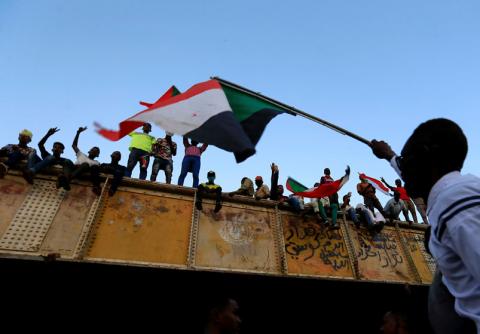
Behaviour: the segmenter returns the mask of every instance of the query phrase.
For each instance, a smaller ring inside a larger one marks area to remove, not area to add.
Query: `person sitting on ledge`
[[[405,212],[405,205],[403,200],[401,200],[401,196],[399,192],[398,191],[394,191],[394,198],[389,200],[386,204],[385,208],[384,209],[385,214],[385,218],[390,219],[390,221],[397,220],[399,220],[399,216],[400,212]],[[411,224],[411,221],[408,222]]]
[[[100,195],[101,190],[99,186],[99,182],[96,178],[98,177],[98,171],[95,170],[99,168],[100,163],[96,160],[100,153],[100,149],[96,146],[91,148],[88,152],[88,156],[79,150],[78,145],[79,134],[87,129],[87,127],[80,127],[77,131],[76,135],[72,144],[72,147],[76,154],[77,158],[75,165],[70,159],[65,159],[63,166],[63,172],[59,176],[57,180],[57,188],[63,187],[66,191],[70,190],[70,181],[75,178],[79,177],[81,174],[89,172],[93,186],[92,190],[95,194]]]
[[[214,183],[215,178],[216,176],[214,171],[209,171],[207,175],[208,183],[203,183],[198,186],[197,197],[195,205],[198,210],[203,210],[202,203],[202,199],[205,194],[212,194],[212,193],[216,194],[216,203],[214,211],[216,213],[220,211],[221,207],[221,201],[222,187]]]
[[[9,144],[5,146],[0,149],[0,157],[8,157],[6,163],[0,162],[0,179],[4,177],[10,168],[17,167],[19,163],[23,160],[27,160],[27,166],[32,167],[36,161],[40,160],[39,159],[36,154],[36,150],[28,146],[32,139],[32,132],[24,128],[19,134],[18,140],[18,144]]]
[[[39,149],[43,160],[36,163],[33,166],[25,168],[23,172],[23,176],[28,183],[33,184],[34,177],[37,173],[46,168],[55,165],[63,165],[66,159],[60,156],[64,153],[64,144],[60,142],[54,142],[52,149],[52,155],[47,151],[44,146],[49,137],[59,131],[59,129],[55,127],[56,128],[50,128],[44,137],[40,141],[38,144]]]
[[[114,151],[111,155],[111,163],[102,163],[99,169],[94,168],[90,171],[95,174],[95,173],[100,172],[113,175],[113,179],[110,187],[108,192],[109,196],[113,196],[115,193],[124,176],[126,171],[126,167],[119,164],[119,162],[121,159],[121,153],[118,151]],[[91,179],[98,183],[93,186],[100,188],[100,181],[99,176],[95,175]]]
[[[255,198],[256,200],[267,199],[270,197],[270,191],[267,185],[263,183],[263,178],[260,176],[256,176],[255,180],[255,184],[257,187],[255,191]]]
[[[241,181],[241,187],[235,191],[229,193],[229,196],[233,196],[236,195],[248,197],[253,198],[254,192],[253,183],[251,179],[247,177],[243,177]]]

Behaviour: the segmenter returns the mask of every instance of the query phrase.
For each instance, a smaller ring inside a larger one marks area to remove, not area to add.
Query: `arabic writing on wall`
[[[398,251],[399,246],[397,243],[394,231],[385,230],[380,234],[378,234],[374,237],[364,230],[358,230],[357,233],[359,244],[359,248],[357,252],[358,261],[377,260],[379,265],[383,268],[389,267],[391,268],[395,268],[400,264],[404,262],[403,256]]]
[[[349,256],[342,236],[339,230],[335,231],[330,231],[323,227],[320,227],[318,224],[309,222],[289,222],[285,237],[285,248],[286,252],[292,259],[299,260],[306,262],[311,259],[318,258],[326,265],[331,266],[335,271],[349,267]]]

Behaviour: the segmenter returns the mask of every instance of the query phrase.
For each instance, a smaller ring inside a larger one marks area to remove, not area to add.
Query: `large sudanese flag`
[[[333,182],[322,184],[318,186],[309,189],[305,186],[299,182],[290,177],[287,178],[286,185],[287,189],[296,195],[308,198],[320,198],[332,195],[336,193],[341,189],[344,184],[348,182],[350,173],[350,168],[351,167],[347,166],[346,173],[343,177]]]
[[[93,123],[97,127],[96,132],[107,139],[114,141],[117,141],[135,130],[143,125],[146,121],[140,121],[136,120],[132,117],[119,123],[119,130],[112,130],[106,129],[97,123]],[[141,101],[140,104],[149,108],[150,108],[166,100],[181,93],[175,86],[171,86],[155,103],[149,103]]]
[[[145,104],[147,109],[136,114],[121,123],[120,128],[122,128],[122,124],[136,124],[137,128],[145,122],[152,122],[167,131],[190,138],[196,141],[209,144],[234,153],[237,162],[242,162],[255,153],[255,147],[268,123],[277,115],[289,111],[278,104],[272,103],[266,99],[213,79],[195,85],[183,93],[163,98],[152,104]],[[101,128],[96,131],[108,139],[117,140],[128,134],[121,130],[117,137],[105,135],[105,131],[111,131]],[[133,131],[131,125],[128,130]]]

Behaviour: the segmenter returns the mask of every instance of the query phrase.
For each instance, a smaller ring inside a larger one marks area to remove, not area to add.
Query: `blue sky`
[[[62,130],[50,141],[58,140],[67,144],[66,157],[75,157],[70,147],[77,127],[87,125],[90,129],[81,136],[79,147],[86,152],[93,145],[101,146],[100,160],[107,161],[112,150],[121,150],[125,164],[128,154],[128,138],[111,143],[94,133],[92,124],[95,120],[110,128],[116,128],[118,122],[141,110],[138,100],[153,101],[174,83],[182,91],[215,75],[237,83],[346,128],[366,138],[386,139],[397,152],[417,125],[430,118],[446,117],[458,122],[468,136],[470,148],[463,172],[478,174],[480,137],[478,129],[480,102],[480,2],[476,1],[240,1],[186,1],[180,2],[138,1],[14,1],[0,0],[0,110],[3,122],[0,144],[15,142],[20,129],[27,128],[33,131],[35,145],[50,127],[57,126]],[[385,161],[376,160],[367,146],[299,117],[281,115],[271,122],[257,147],[257,154],[242,164],[236,164],[233,155],[210,146],[202,158],[201,180],[205,180],[207,171],[216,170],[218,183],[227,191],[237,189],[243,176],[270,175],[269,164],[274,161],[279,165],[281,182],[289,175],[310,186],[323,174],[323,167],[330,167],[335,178],[342,176],[347,163],[352,169],[352,178],[341,193],[355,190],[357,172],[393,181],[396,176]],[[181,148],[175,160],[173,181],[178,178],[183,152]],[[164,131],[155,126],[152,135],[163,136]],[[181,146],[181,138],[177,136],[173,138]],[[191,185],[191,175],[184,184]],[[384,204],[387,197],[379,195]]]

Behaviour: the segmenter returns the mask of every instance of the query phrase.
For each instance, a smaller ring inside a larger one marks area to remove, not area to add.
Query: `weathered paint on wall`
[[[58,253],[65,257],[72,257],[81,232],[93,204],[97,197],[92,191],[90,186],[76,184],[72,184],[71,190],[65,194],[64,198],[52,223],[45,239],[41,247],[41,252],[46,253]]]
[[[419,231],[409,230],[402,229],[401,233],[407,241],[408,249],[410,253],[415,264],[417,270],[423,283],[430,283],[433,279],[433,274],[435,270],[436,265],[434,260],[426,251],[424,244],[424,236],[423,232]]]
[[[273,225],[276,222],[271,220],[268,210],[258,207],[249,207],[241,208],[224,205],[219,213],[213,213],[213,204],[203,204],[204,208],[199,217],[198,230],[198,238],[196,248],[195,266],[226,269],[234,269],[265,272],[279,272],[279,261],[275,246]]]
[[[433,260],[426,253],[423,246],[423,231],[401,227],[400,231],[406,242],[402,243],[395,227],[385,227],[382,233],[374,238],[363,228],[358,230],[351,224],[345,225],[349,233],[343,234],[344,230],[330,231],[320,227],[312,218],[304,219],[285,211],[277,212],[273,206],[264,206],[256,202],[231,202],[226,198],[222,209],[218,214],[213,213],[213,205],[210,199],[205,199],[203,212],[198,212],[192,222],[193,194],[183,188],[165,187],[134,181],[121,188],[113,197],[103,196],[104,200],[97,211],[97,197],[92,192],[88,182],[74,183],[71,191],[64,194],[55,188],[55,178],[46,176],[37,182],[44,190],[35,190],[18,175],[10,174],[0,181],[0,238],[6,237],[7,230],[13,226],[23,234],[22,238],[28,241],[31,228],[38,237],[33,248],[0,248],[0,256],[13,254],[42,255],[59,252],[64,259],[82,255],[84,261],[95,260],[118,262],[127,264],[170,265],[188,268],[254,272],[281,275],[304,275],[314,277],[356,279],[389,282],[430,283],[435,266]],[[35,231],[34,212],[40,212],[46,225]],[[23,220],[15,218],[29,207],[28,215],[22,217],[34,217],[22,229]],[[76,254],[79,239],[88,236],[87,248]],[[89,218],[93,218],[92,212],[98,212],[93,228],[89,229]],[[37,206],[48,210],[36,211]],[[352,263],[356,263],[356,271],[352,267]]]
[[[282,214],[283,231],[288,270],[290,274],[314,275],[332,277],[344,277],[353,278],[353,271],[351,267],[347,247],[341,230],[331,230],[319,225],[312,217],[306,220],[295,215],[287,214]]]
[[[8,228],[16,213],[18,209],[24,201],[30,188],[30,186],[21,178],[11,176],[7,175],[4,179],[0,179],[0,236],[3,235]]]
[[[92,259],[96,258],[146,262],[181,265],[186,265],[192,210],[192,201],[150,194],[144,194],[120,190],[112,197],[108,198],[104,212],[95,230],[95,237],[87,256]]]
[[[402,249],[401,244],[396,231],[394,227],[385,226],[380,234],[377,234],[374,239],[365,228],[356,229],[353,225],[349,225],[350,234],[352,237],[353,245],[355,250],[358,263],[358,267],[360,278],[371,280],[385,281],[387,280],[409,282],[414,282],[414,278],[409,273],[408,262]]]

